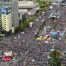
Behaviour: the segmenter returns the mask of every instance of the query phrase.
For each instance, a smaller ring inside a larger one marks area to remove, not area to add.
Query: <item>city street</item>
[[[0,42],[0,49],[1,51],[5,51],[9,50],[13,51],[13,53],[17,55],[13,56],[14,59],[10,61],[4,61],[6,62],[2,61],[0,62],[0,66],[49,66],[50,60],[51,59],[46,58],[49,56],[49,52],[50,53],[52,48],[55,49],[59,50],[63,53],[66,49],[66,43],[63,41],[55,42],[51,42],[45,43],[45,41],[44,40],[38,41],[40,40],[36,40],[35,35],[40,25],[42,25],[43,21],[46,20],[46,25],[51,25],[52,24],[52,20],[48,18],[48,17],[53,10],[57,11],[62,9],[62,16],[60,17],[60,21],[57,26],[55,30],[56,31],[61,31],[61,28],[63,32],[66,27],[66,8],[64,7],[58,6],[60,7],[54,6],[53,5],[53,9],[48,9],[41,15],[37,17],[38,18],[34,20],[33,23],[32,27],[30,27],[24,30],[24,32],[20,32],[12,36],[17,37],[13,39],[12,39],[9,37],[6,38],[1,41]],[[66,61],[65,57],[66,59],[66,55],[61,59],[65,60],[63,62],[64,65],[62,66],[66,66]],[[41,32],[40,30],[39,35]]]

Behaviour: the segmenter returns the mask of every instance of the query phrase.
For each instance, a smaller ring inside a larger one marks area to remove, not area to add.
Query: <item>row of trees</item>
[[[14,33],[16,33],[20,31],[22,31],[28,27],[29,26],[29,22],[32,22],[35,18],[36,20],[36,16],[31,17],[33,18],[29,18],[25,21],[23,21],[25,22],[21,24],[23,25],[21,25],[16,28]],[[49,0],[48,2],[44,1],[36,0],[38,1],[35,1],[39,3],[40,9],[38,15],[41,15],[43,11],[47,9],[48,5],[52,4],[51,3]]]
[[[48,0],[44,1],[36,0],[37,3],[38,1],[40,9],[38,15],[41,15],[43,11],[45,11],[52,2],[50,1],[46,1]],[[44,24],[42,24],[39,28],[35,36],[37,38],[40,30],[44,27]]]
[[[16,28],[14,33],[16,33],[20,31],[22,31],[28,27],[30,22],[31,22],[35,19],[37,18],[34,16],[32,18],[28,18],[24,23],[21,24],[23,25],[20,25]]]
[[[39,10],[39,15],[41,15],[43,11],[45,11],[47,8],[52,2],[50,1],[43,1],[37,0],[39,1],[35,1],[39,3],[40,11]]]

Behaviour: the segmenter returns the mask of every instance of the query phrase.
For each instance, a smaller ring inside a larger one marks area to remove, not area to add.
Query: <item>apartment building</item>
[[[14,30],[18,25],[19,27],[19,22],[18,9],[18,4],[17,0],[0,0],[0,15],[1,19],[0,17],[1,20],[0,21],[1,25],[0,26],[2,29],[3,30],[8,32],[8,31],[12,30],[12,27],[14,32]],[[12,33],[13,33],[13,32],[12,31]]]
[[[1,8],[2,12],[1,16],[2,20],[2,30],[4,30],[8,32],[8,31],[12,30],[12,16],[10,12],[11,12],[11,9],[8,7],[3,7]]]

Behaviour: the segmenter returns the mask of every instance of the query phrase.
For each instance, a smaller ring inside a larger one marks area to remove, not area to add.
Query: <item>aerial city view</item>
[[[0,0],[0,66],[66,66],[66,0]]]

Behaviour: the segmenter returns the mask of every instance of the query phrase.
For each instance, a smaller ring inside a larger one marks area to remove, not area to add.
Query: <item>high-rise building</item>
[[[2,30],[9,31],[12,29],[12,18],[11,11],[10,7],[2,7],[1,9],[2,13],[1,11],[2,24]]]
[[[18,9],[18,4],[17,0],[0,0],[0,18],[1,16],[0,21],[0,28],[2,28],[2,30],[8,31],[12,30],[13,27],[15,29],[18,25],[19,27],[19,22]]]

